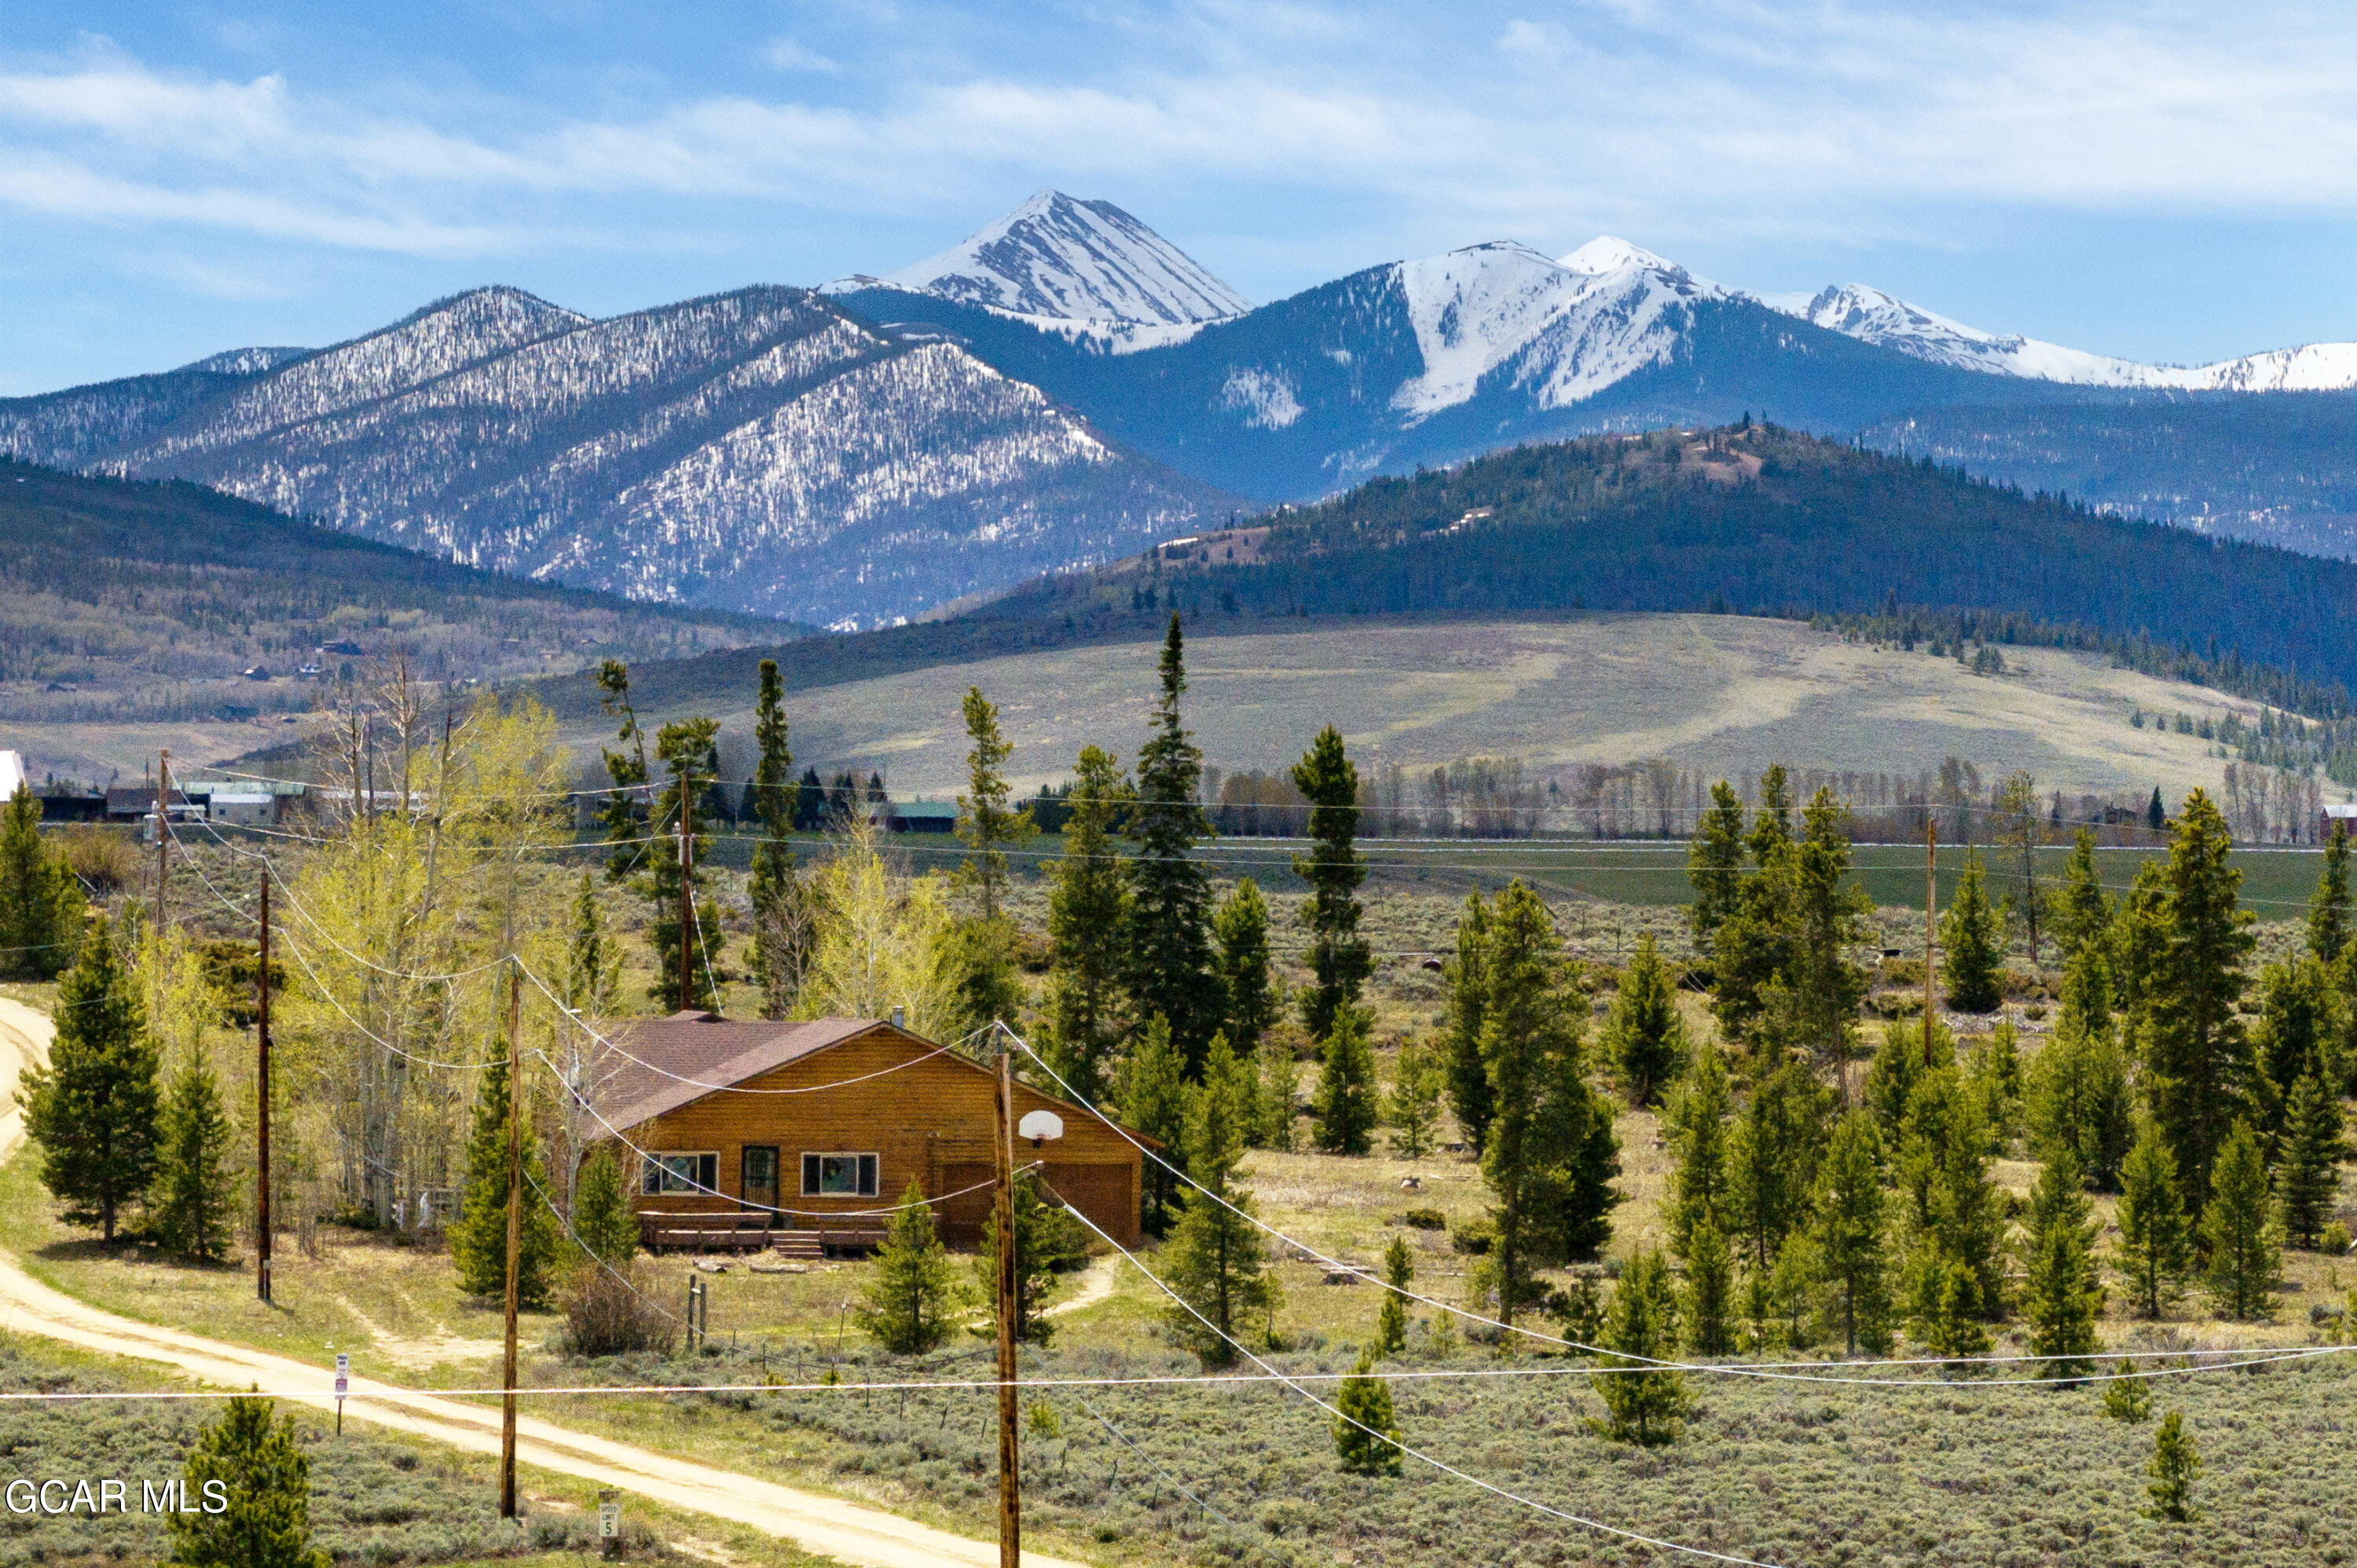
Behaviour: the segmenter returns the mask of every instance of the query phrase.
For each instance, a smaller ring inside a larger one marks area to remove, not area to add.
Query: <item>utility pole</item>
[[[521,979],[511,940],[508,958],[510,987],[507,1026],[507,1067],[510,1101],[507,1158],[508,1189],[504,1293],[504,1365],[500,1474],[500,1514],[511,1520],[518,1516],[516,1482],[519,1288],[522,1173],[521,1158],[522,1086],[519,1040]]]
[[[265,1305],[272,1301],[272,1236],[270,1129],[271,1096],[270,1073],[270,873],[266,859],[262,869],[260,894],[259,961],[257,967],[257,1295]]]
[[[688,822],[688,806],[691,775],[683,769],[681,775],[678,830],[680,876],[679,912],[679,1004],[682,1011],[694,1006],[691,951],[693,909],[692,905],[693,839]]]
[[[155,925],[159,954],[166,927],[166,896],[169,842],[167,807],[169,789],[169,748],[160,748],[159,753],[157,789],[155,800],[158,855]]]
[[[1927,814],[1927,888],[1926,892],[1923,1026],[1923,1047],[1924,1066],[1928,1069],[1933,1066],[1932,1033],[1934,1015],[1934,983],[1936,877],[1936,818]]]
[[[1017,1296],[1017,1240],[1013,1190],[1013,1127],[1011,1047],[1003,1031],[998,1041],[998,1071],[996,1089],[996,1134],[994,1144],[996,1166],[996,1283],[1000,1499],[1000,1568],[1020,1568],[1020,1496],[1016,1338]]]

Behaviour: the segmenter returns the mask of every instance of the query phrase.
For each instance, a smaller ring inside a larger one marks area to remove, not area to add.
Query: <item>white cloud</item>
[[[834,75],[841,75],[843,68],[839,62],[801,43],[790,36],[781,36],[767,43],[762,49],[762,58],[770,65],[783,71]]]

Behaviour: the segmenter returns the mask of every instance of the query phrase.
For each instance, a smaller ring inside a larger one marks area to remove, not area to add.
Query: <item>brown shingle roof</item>
[[[793,1023],[719,1019],[711,1015],[688,1012],[660,1019],[637,1019],[607,1026],[604,1031],[619,1049],[606,1051],[596,1099],[598,1114],[620,1132],[732,1085],[885,1026],[873,1019],[834,1017]]]

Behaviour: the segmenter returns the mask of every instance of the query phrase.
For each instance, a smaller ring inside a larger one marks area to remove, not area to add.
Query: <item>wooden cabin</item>
[[[773,1246],[808,1254],[825,1247],[875,1245],[889,1218],[874,1212],[898,1204],[912,1179],[931,1200],[943,1240],[952,1245],[974,1245],[993,1203],[996,1070],[885,1020],[836,1017],[793,1023],[726,1020],[705,1012],[614,1024],[595,1097],[599,1114],[646,1158],[621,1150],[645,1237],[651,1247]],[[1137,1148],[1092,1113],[1017,1081],[1015,1117],[1043,1109],[1062,1119],[1062,1137],[1034,1146],[1017,1138],[1017,1165],[1039,1160],[1049,1188],[1127,1246],[1140,1239],[1141,1156]]]

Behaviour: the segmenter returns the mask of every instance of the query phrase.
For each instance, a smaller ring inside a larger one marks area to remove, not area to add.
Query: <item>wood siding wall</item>
[[[779,1150],[779,1207],[820,1215],[883,1208],[898,1203],[912,1178],[929,1199],[993,1178],[994,1074],[947,1054],[917,1060],[936,1049],[931,1042],[879,1025],[875,1030],[739,1084],[746,1090],[843,1084],[800,1094],[716,1092],[627,1131],[630,1141],[651,1153],[716,1153],[720,1196],[645,1194],[625,1150],[634,1205],[640,1212],[707,1212],[733,1210],[741,1197],[742,1149],[772,1144]],[[1126,1246],[1139,1242],[1141,1157],[1135,1148],[1092,1115],[1018,1084],[1015,1092],[1017,1119],[1035,1108],[1053,1111],[1063,1119],[1064,1136],[1036,1150],[1018,1137],[1016,1162],[1045,1161],[1042,1175],[1050,1187]],[[804,1153],[871,1153],[880,1156],[876,1197],[806,1197],[801,1194],[801,1155]],[[987,1189],[952,1198],[935,1210],[945,1240],[952,1245],[974,1245],[992,1198]],[[785,1229],[806,1223],[789,1215],[780,1222]]]

